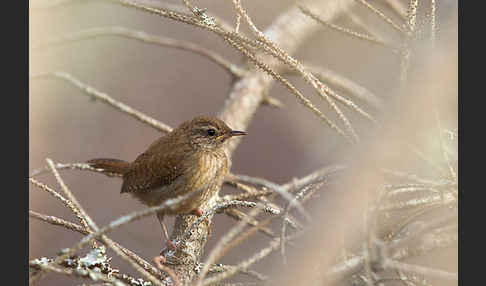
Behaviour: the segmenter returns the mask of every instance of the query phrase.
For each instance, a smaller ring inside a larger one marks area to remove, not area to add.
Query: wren
[[[99,169],[107,175],[121,175],[123,179],[121,193],[128,193],[147,206],[157,206],[169,199],[187,195],[187,198],[173,208],[158,212],[157,216],[162,227],[169,246],[175,247],[170,241],[163,219],[165,215],[189,214],[202,215],[200,206],[218,192],[228,171],[229,164],[225,149],[225,142],[232,137],[246,134],[246,132],[233,130],[217,117],[199,116],[191,120],[184,122],[172,131],[151,144],[146,151],[141,154],[132,162],[115,159],[93,159],[86,162],[93,167]]]

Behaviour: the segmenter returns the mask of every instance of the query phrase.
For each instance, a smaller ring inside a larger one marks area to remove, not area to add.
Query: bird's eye
[[[207,134],[210,136],[214,136],[216,132],[215,130],[211,128],[212,129],[209,129],[207,130]]]

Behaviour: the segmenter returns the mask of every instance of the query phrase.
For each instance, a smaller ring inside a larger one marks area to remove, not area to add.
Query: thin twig
[[[247,215],[241,211],[237,209],[228,209],[224,211],[225,214],[234,219],[239,221],[245,219],[243,218],[248,216]],[[274,232],[270,229],[265,227],[262,227],[258,229],[258,231],[271,238],[275,238],[275,236]],[[259,223],[257,220],[248,218],[248,221],[247,219],[249,225],[254,226],[258,225]]]
[[[383,3],[391,8],[391,12],[392,11],[398,15],[401,19],[406,20],[407,14],[406,7],[403,1],[397,0],[384,0]]]
[[[235,33],[239,33],[239,30],[241,22],[241,15],[237,13],[236,16],[235,32]],[[241,1],[239,0],[235,0],[239,3]]]
[[[446,224],[453,225],[458,225],[458,217],[457,213],[452,213],[444,216],[422,224],[411,233],[410,233],[405,237],[398,239],[392,240],[387,246],[388,252],[393,254],[398,252],[402,248],[403,248],[407,245],[409,245],[411,241],[418,238],[423,235],[425,235],[429,232],[431,232],[437,228],[442,226]]]
[[[84,30],[58,37],[48,39],[39,43],[33,45],[33,49],[36,49],[52,45],[63,44],[70,42],[105,36],[118,36],[160,46],[170,47],[182,50],[190,51],[205,57],[217,64],[238,78],[242,76],[247,72],[244,69],[230,62],[222,57],[218,54],[210,50],[193,43],[169,38],[167,37],[153,35],[140,31],[118,26],[110,26],[108,27],[97,27]]]
[[[97,226],[78,201],[74,195],[69,189],[63,180],[55,167],[54,162],[50,159],[46,157],[46,160],[57,181],[61,187],[67,197],[67,199],[71,201],[77,210],[76,213],[81,218],[81,222],[85,227],[88,232],[95,231],[99,230]]]
[[[457,181],[458,180],[457,175],[451,163],[448,153],[446,152],[445,143],[443,139],[443,134],[441,131],[442,129],[441,122],[438,110],[436,104],[434,107],[434,113],[438,130],[439,143],[441,147],[441,150],[449,170],[450,175],[453,181]]]
[[[411,32],[416,30],[417,14],[418,0],[410,0],[409,5],[407,16],[408,25]]]
[[[89,232],[82,226],[65,220],[54,216],[50,216],[35,212],[36,211],[29,210],[29,217],[35,218],[37,219],[54,225],[61,226],[67,229],[78,232],[82,234],[89,234]]]
[[[76,203],[69,199],[64,198],[64,197],[57,192],[46,185],[41,183],[33,178],[29,178],[29,182],[30,182],[38,187],[43,190],[47,192],[59,200],[74,213],[81,223],[83,227],[88,233],[91,232],[91,228],[82,212],[80,211],[76,205]],[[93,247],[96,247],[96,244],[94,243]]]
[[[418,0],[410,0],[408,9],[407,14],[407,25],[409,32],[408,37],[402,49],[400,66],[401,70],[400,74],[400,78],[402,85],[405,83],[408,77],[408,73],[412,54],[412,50],[410,46],[410,40],[416,37],[417,32],[416,28],[417,8],[418,4]]]
[[[422,152],[416,147],[409,143],[405,143],[408,149],[410,149],[417,157],[421,159],[435,169],[439,171],[444,171],[444,168],[430,159]]]
[[[401,201],[390,203],[385,204],[379,207],[380,211],[393,211],[409,209],[414,208],[439,204],[443,205],[451,203],[457,203],[457,198],[453,192],[446,192],[448,193],[427,195],[422,197],[414,198],[405,201]]]
[[[431,34],[430,36],[432,44],[433,45],[435,44],[436,38],[437,29],[436,14],[437,13],[436,11],[437,7],[436,0],[432,0],[430,1],[431,11],[431,16],[430,14],[431,19],[430,30]]]
[[[384,20],[394,28],[400,32],[406,35],[407,33],[404,29],[395,23],[388,17],[380,11],[366,1],[364,0],[356,0],[358,1],[377,15]]]
[[[332,23],[325,21],[319,17],[319,16],[303,5],[302,4],[298,4],[299,9],[306,15],[321,24],[350,36],[357,39],[364,40],[366,41],[383,47],[392,49],[388,44],[380,40],[379,40],[372,36],[356,32],[351,30],[347,28],[341,27]]]
[[[250,177],[243,175],[235,175],[236,179],[246,181],[251,181],[255,183],[255,184],[259,184],[265,186],[274,191],[280,195],[289,202],[291,206],[295,207],[301,214],[305,216],[308,221],[312,220],[310,215],[308,213],[299,202],[294,200],[294,199],[289,193],[286,189],[281,186],[262,178]]]
[[[361,85],[350,79],[329,69],[323,67],[319,67],[311,66],[307,65],[307,69],[315,75],[320,79],[343,90],[348,94],[371,105],[382,112],[384,108],[384,104],[383,100],[378,97],[370,91]]]
[[[271,202],[266,196],[275,195],[275,192],[266,189],[261,191],[251,186],[242,183],[238,181],[237,177],[233,174],[228,174],[225,182],[240,189],[248,193],[243,194],[231,195],[227,195],[222,198],[224,200],[244,200],[250,198],[256,198],[260,201],[267,206],[279,211],[280,212],[282,211],[281,207]],[[290,225],[296,229],[297,223],[293,219],[289,218],[284,219],[291,224]]]
[[[387,269],[398,269],[409,272],[418,273],[442,279],[448,280],[452,280],[457,281],[458,279],[458,274],[449,272],[442,270],[426,267],[399,262],[391,259],[386,259],[384,263],[383,262],[383,267]]]
[[[260,260],[264,258],[274,251],[279,248],[279,240],[278,238],[271,241],[268,247],[264,248],[254,255],[247,260],[240,263],[233,268],[227,271],[209,278],[203,281],[202,285],[205,286],[215,283],[228,278],[239,272],[241,270],[246,270],[250,266]]]
[[[432,186],[437,186],[444,185],[444,182],[439,182],[427,179],[420,177],[415,174],[410,174],[408,173],[395,170],[385,169],[387,168],[381,168],[379,171],[385,175],[389,175],[397,178],[404,179],[412,181],[419,183],[428,184]]]
[[[376,107],[380,105],[380,103],[376,104],[380,100],[377,101],[375,96],[373,95],[367,90],[363,88],[349,80],[343,77],[339,77],[337,74],[325,69],[321,68],[308,68],[313,74],[324,81],[332,81],[340,87],[348,91],[352,91],[351,95],[361,98],[366,97],[367,101],[371,100]],[[332,97],[342,104],[361,115],[365,118],[376,124],[377,122],[369,113],[365,111],[355,103],[353,101],[342,96],[332,89],[327,86],[327,93]],[[349,84],[349,86],[344,86],[345,84]],[[355,94],[355,91],[360,92]]]
[[[80,81],[71,75],[65,72],[48,72],[44,73],[35,74],[30,76],[31,79],[52,78],[56,78],[64,80],[68,82],[78,88],[82,91],[87,95],[93,98],[98,99],[112,107],[135,118],[136,119],[156,129],[161,132],[166,133],[170,132],[173,129],[167,125],[148,116],[141,112],[136,110],[125,104],[114,99],[105,93],[101,92],[86,84]]]
[[[412,246],[398,250],[390,257],[394,260],[402,260],[413,256],[422,255],[438,249],[454,246],[458,242],[457,232],[447,236],[442,233],[431,232],[427,234],[428,238],[417,245]],[[327,275],[329,277],[333,280],[346,277],[349,277],[358,272],[362,269],[364,261],[362,254],[357,256],[354,256],[332,267],[328,270]]]
[[[241,206],[251,208],[257,207],[261,207],[264,212],[276,215],[280,215],[280,210],[272,208],[270,206],[255,202],[241,201],[233,200],[231,201],[221,201],[217,203],[214,207],[204,212],[204,214],[197,218],[194,222],[188,229],[183,237],[185,239],[190,236],[191,232],[200,224],[214,214],[221,211],[232,207]]]
[[[218,275],[208,278],[204,280],[202,285],[205,286],[211,285],[212,283],[216,283],[224,279],[231,277],[240,271],[245,270],[250,266],[259,261],[267,256],[272,252],[278,249],[280,245],[280,238],[276,238],[270,242],[268,246],[262,249],[247,260],[243,261],[235,266],[231,269]],[[287,238],[287,240],[295,238],[301,234],[300,233]]]
[[[288,223],[289,217],[289,212],[291,208],[291,204],[292,203],[288,202],[283,212],[283,215],[281,212],[281,216],[283,216],[282,225],[281,223],[280,242],[280,247],[284,265],[287,264],[287,260],[285,248],[286,240],[286,227]],[[297,192],[294,198],[294,200],[300,200],[304,201],[305,196],[307,192],[313,189],[311,185],[306,185],[306,186],[302,188],[299,192]]]
[[[210,273],[221,273],[233,268],[235,266],[219,264],[215,264],[210,267],[209,272]],[[241,273],[255,278],[260,281],[267,281],[268,277],[267,276],[255,271],[251,270],[248,270],[244,271],[240,271]]]
[[[304,187],[308,185],[321,182],[326,180],[334,176],[341,174],[341,172],[345,171],[348,167],[344,165],[330,165],[332,166],[325,167],[317,170],[301,178],[291,180],[291,181],[281,186],[290,193],[296,192],[300,190]],[[248,178],[249,177],[243,177]]]
[[[237,235],[238,235],[247,224],[247,218],[254,218],[261,210],[261,205],[257,205],[257,207],[250,212],[249,215],[239,222],[226,233],[218,242],[209,254],[206,260],[202,269],[196,285],[201,286],[202,282],[206,276],[209,270],[210,266],[216,262],[222,255],[224,249],[229,242]]]

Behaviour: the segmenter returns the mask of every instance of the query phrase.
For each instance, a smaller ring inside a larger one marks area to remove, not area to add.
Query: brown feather
[[[109,158],[99,158],[97,159],[93,159],[86,162],[87,163],[91,166],[97,169],[103,169],[103,173],[108,174],[115,174],[122,175],[129,169],[130,163],[122,160]]]
[[[160,138],[150,145],[148,149],[137,157],[123,177],[124,181],[122,186],[121,193],[147,192],[155,188],[159,188],[171,184],[175,179],[183,174],[185,170],[183,163],[185,158],[190,154],[190,146],[184,146],[184,142],[174,142],[172,134]],[[177,152],[172,152],[176,143],[179,147]]]

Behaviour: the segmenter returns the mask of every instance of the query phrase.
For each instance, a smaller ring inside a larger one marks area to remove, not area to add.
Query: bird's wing
[[[148,149],[147,151],[138,156],[136,160],[131,165],[130,170],[125,173],[123,177],[123,181],[121,193],[145,192],[157,188],[171,184],[173,181],[184,173],[185,169],[183,162],[185,157],[187,156],[187,152],[171,152],[171,150],[164,150],[164,144],[155,144],[158,142],[154,142]],[[165,138],[162,138],[157,141],[163,140]]]

